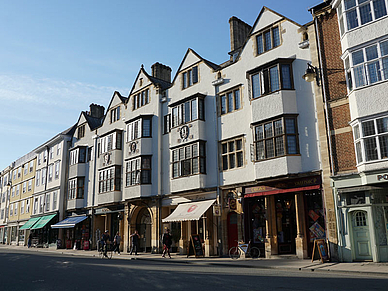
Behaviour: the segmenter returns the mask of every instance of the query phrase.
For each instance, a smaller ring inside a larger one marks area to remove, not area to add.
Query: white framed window
[[[80,125],[77,129],[77,138],[80,139],[84,137],[85,135],[85,124]]]
[[[17,170],[14,170],[13,173],[13,180],[15,180],[17,175]]]
[[[338,14],[340,30],[341,35],[348,31],[364,25],[380,18],[387,15],[387,0],[342,0],[337,9],[337,14]]]
[[[113,123],[119,120],[120,118],[120,106],[117,107],[110,110],[110,123]]]
[[[38,156],[38,165],[40,165],[42,160],[42,153],[39,153]]]
[[[21,176],[21,167],[19,167],[18,170],[18,178],[22,177]]]
[[[44,196],[41,195],[39,198],[39,213],[43,213],[44,207]]]
[[[14,215],[17,216],[18,214],[18,202],[15,202],[14,205]]]
[[[75,199],[76,195],[76,179],[73,179],[69,180],[68,196],[68,200],[70,200]]]
[[[58,143],[57,146],[57,155],[58,157],[61,153],[61,143]]]
[[[128,142],[141,138],[151,137],[152,135],[152,118],[150,117],[144,117],[127,124],[127,142]]]
[[[42,171],[42,185],[45,185],[46,183],[46,178],[47,168],[43,168]]]
[[[175,178],[181,177],[198,174],[206,174],[206,157],[205,142],[200,141],[177,148],[172,150],[172,177]]]
[[[22,202],[21,200],[20,213],[20,214],[24,214],[24,209],[25,203],[24,199]]]
[[[102,193],[114,191],[120,191],[121,189],[121,166],[113,166],[115,167],[110,167],[110,168],[99,171],[99,193]]]
[[[25,200],[26,204],[26,213],[29,213],[30,211],[30,199],[26,199],[28,200]]]
[[[224,171],[236,168],[239,168],[244,166],[244,156],[243,137],[237,137],[239,138],[231,139],[227,140],[220,143],[221,148],[221,152],[222,170]]]
[[[29,166],[29,171],[30,173],[34,171],[33,170],[34,162],[32,161],[30,161]]]
[[[34,200],[33,213],[36,214],[38,213],[38,204],[39,200],[37,196]]]
[[[23,182],[23,187],[22,191],[24,191],[21,193],[26,193],[27,187],[27,182]]]
[[[24,169],[24,175],[25,177],[28,173],[29,165],[28,163],[23,165]]]
[[[53,166],[55,165],[51,164],[48,166],[48,181],[51,182],[53,178]]]
[[[47,160],[47,151],[44,151],[43,154],[43,162],[46,162]]]
[[[16,196],[18,196],[20,192],[20,185],[19,183],[16,187]]]
[[[40,178],[41,170],[37,170],[39,171],[36,171],[36,175],[35,179],[36,183],[36,186],[39,186],[40,184]]]
[[[85,177],[80,177],[73,179],[69,180],[68,200],[77,199],[83,199],[84,197],[84,191],[85,181]]]
[[[60,165],[60,161],[56,161],[55,164],[55,178],[56,180],[59,179],[59,173]]]
[[[236,88],[220,94],[220,111],[221,115],[223,115],[240,109],[241,108],[240,89],[241,88]]]
[[[384,40],[352,52],[351,54],[344,59],[344,64],[346,72],[348,90],[350,91],[356,88],[367,86],[381,81],[388,80],[388,40]]]
[[[353,131],[357,164],[360,164],[366,162],[380,160],[384,160],[388,159],[388,116],[358,122],[352,126]]]
[[[16,187],[12,187],[12,192],[11,197],[15,197],[15,195]]]
[[[122,133],[121,131],[117,131],[100,138],[100,154],[102,154],[117,149],[121,150],[122,148]]]
[[[32,180],[31,178],[28,182],[28,191],[31,191],[32,189]]]
[[[46,196],[45,207],[46,205],[46,211],[50,211],[50,193],[47,193]]]
[[[172,120],[171,125],[172,128],[185,124],[198,119],[205,120],[205,109],[204,100],[202,95],[196,95],[191,99],[177,105],[172,108],[171,115]]]
[[[9,208],[10,208],[9,211],[9,215],[12,216],[13,216],[13,210],[14,206],[12,203]]]
[[[53,193],[53,198],[52,207],[54,211],[57,207],[57,193],[55,190]]]
[[[49,156],[50,160],[53,159],[54,153],[54,147],[51,147],[49,151]]]

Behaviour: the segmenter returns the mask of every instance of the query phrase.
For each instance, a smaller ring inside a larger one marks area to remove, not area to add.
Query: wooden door
[[[352,219],[352,238],[353,236],[352,243],[353,241],[354,259],[357,261],[361,261],[372,260],[370,240],[367,213],[366,211],[355,211],[350,214]]]

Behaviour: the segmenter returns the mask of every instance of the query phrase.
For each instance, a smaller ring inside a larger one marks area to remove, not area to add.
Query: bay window
[[[172,110],[171,119],[172,119],[171,123],[171,127],[176,127],[190,122],[198,119],[203,120],[205,119],[204,104],[204,96],[200,94],[197,94],[191,98],[188,98],[178,103],[177,105],[173,105]]]
[[[99,154],[101,154],[109,152],[116,149],[119,150],[123,149],[122,148],[122,132],[120,131],[116,131],[114,132],[102,137],[101,138],[99,142],[100,148],[99,146],[100,151]]]
[[[172,177],[175,178],[197,174],[206,174],[206,157],[205,142],[200,141],[177,148],[172,150]]]
[[[135,185],[144,184],[151,184],[151,156],[143,156],[130,160],[126,162],[126,187]]]
[[[102,193],[114,191],[120,191],[121,189],[121,166],[115,166],[99,171],[99,193]]]
[[[138,119],[127,124],[127,142],[129,142],[137,139],[140,138],[152,137],[152,116],[148,116],[146,117],[142,117]]]

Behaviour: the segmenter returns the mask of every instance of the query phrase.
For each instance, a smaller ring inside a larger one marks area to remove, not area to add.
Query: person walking
[[[106,258],[107,256],[107,247],[108,241],[110,241],[109,231],[107,229],[103,235],[102,234],[101,241],[101,245],[103,249],[104,255]]]
[[[137,230],[134,230],[136,231],[132,234],[130,236],[132,242],[132,246],[130,252],[130,254],[131,256],[134,251],[136,256],[137,255],[138,247],[139,249],[138,243],[139,245],[139,239],[140,237]]]
[[[163,246],[163,252],[162,257],[164,258],[166,254],[166,252],[171,259],[170,250],[172,244],[172,240],[170,232],[171,231],[167,228],[165,233],[164,233],[162,238]]]
[[[28,239],[27,245],[29,249],[31,247],[32,241],[33,236],[31,232],[30,233]]]
[[[118,231],[114,237],[114,241],[113,242],[114,246],[114,250],[115,254],[117,250],[118,255],[120,255],[120,249],[121,235],[120,237],[119,233]]]

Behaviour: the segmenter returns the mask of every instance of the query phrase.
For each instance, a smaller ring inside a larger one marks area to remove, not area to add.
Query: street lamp
[[[315,67],[308,63],[307,65],[308,65],[307,69],[306,69],[305,73],[302,77],[305,81],[310,82],[314,81],[314,79],[316,79],[317,85],[320,86],[320,81],[319,83],[320,78],[319,69],[316,67]]]

